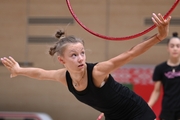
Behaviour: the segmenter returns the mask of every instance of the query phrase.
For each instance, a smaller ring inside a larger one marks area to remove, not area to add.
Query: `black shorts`
[[[160,114],[160,118],[159,116],[160,120],[176,120],[180,119],[180,110],[174,111],[166,110],[162,110]]]

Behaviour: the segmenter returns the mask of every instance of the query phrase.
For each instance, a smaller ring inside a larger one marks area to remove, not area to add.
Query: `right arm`
[[[152,109],[152,107],[156,102],[158,99],[160,95],[161,89],[162,84],[161,81],[157,81],[156,83],[155,81],[154,88],[154,89],[152,93],[151,94],[150,98],[148,102],[148,104]]]
[[[15,76],[20,75],[28,77],[35,79],[42,80],[53,80],[63,82],[61,83],[66,84],[64,80],[65,79],[64,74],[65,76],[65,69],[53,70],[46,70],[39,68],[24,68],[20,67],[18,63],[11,57],[8,58],[4,57],[5,58],[1,58],[1,61],[6,68],[11,72],[11,77],[10,75],[11,79],[13,77],[17,77]]]

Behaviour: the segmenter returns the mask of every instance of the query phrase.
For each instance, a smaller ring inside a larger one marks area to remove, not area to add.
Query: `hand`
[[[166,19],[164,19],[162,15],[159,13],[157,16],[154,12],[153,15],[152,19],[154,23],[158,28],[158,32],[159,32],[157,35],[157,37],[161,40],[165,39],[167,36],[169,32],[169,26],[171,18],[171,16],[170,16]]]
[[[104,113],[102,113],[98,116],[97,120],[101,120],[104,115]]]
[[[11,77],[16,77],[17,76],[17,72],[20,68],[19,64],[11,57],[8,58],[4,57],[5,58],[1,58],[1,61],[3,64],[11,73],[10,77],[13,78]]]

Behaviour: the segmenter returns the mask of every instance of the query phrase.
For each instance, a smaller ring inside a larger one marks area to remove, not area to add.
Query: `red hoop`
[[[84,25],[82,23],[77,17],[73,11],[73,10],[72,8],[69,0],[66,0],[66,2],[70,12],[79,25],[83,28],[88,32],[98,37],[108,40],[120,41],[125,40],[129,40],[135,38],[136,38],[145,34],[149,32],[155,28],[157,26],[153,25],[147,29],[139,33],[133,35],[122,37],[112,37],[106,36],[96,33],[89,29]],[[165,15],[164,17],[165,19],[171,14],[178,4],[180,0],[176,0],[175,2],[169,10]]]

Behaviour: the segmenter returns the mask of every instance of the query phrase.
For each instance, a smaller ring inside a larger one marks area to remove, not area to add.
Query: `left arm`
[[[165,20],[161,14],[156,15],[154,13],[152,19],[154,23],[158,28],[158,34],[157,34],[153,36],[147,40],[143,42],[142,42],[130,49],[130,50],[123,53],[107,61],[98,63],[95,67],[93,71],[94,77],[102,80],[103,78],[105,79],[108,75],[110,73],[116,69],[132,60],[134,58],[140,55],[162,40],[168,35],[169,29],[169,25],[171,17],[170,16],[166,19]],[[97,77],[100,76],[101,76],[101,78]]]

